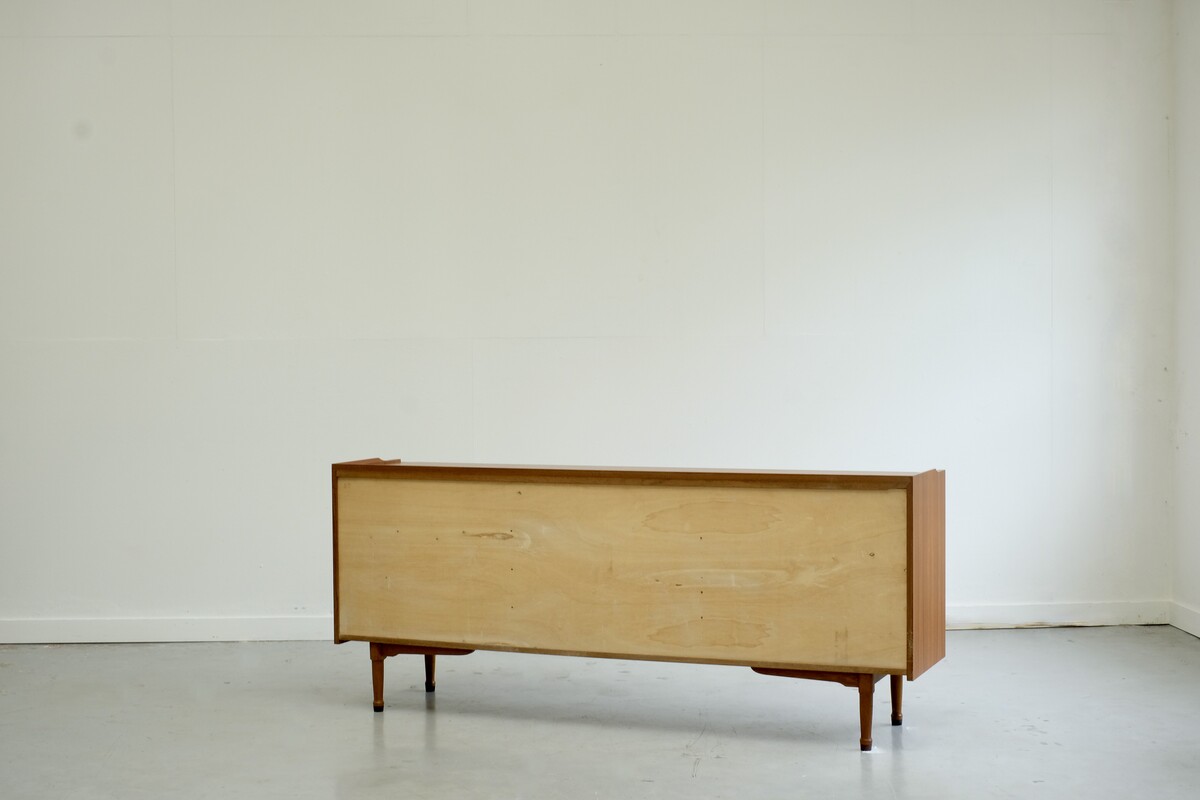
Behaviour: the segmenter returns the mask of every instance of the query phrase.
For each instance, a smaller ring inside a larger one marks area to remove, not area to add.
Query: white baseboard
[[[20,644],[43,643],[148,642],[333,640],[332,615],[322,616],[251,617],[196,617],[18,619],[0,619],[0,643]]]
[[[332,640],[332,616],[287,616],[283,617],[186,617],[27,619],[0,619],[0,643],[18,644],[39,643],[231,641]],[[1200,637],[1200,610],[1181,603],[1164,600],[1047,604],[952,605],[947,607],[947,628],[951,630],[1002,628],[1155,624],[1170,624]]]
[[[1200,609],[1180,602],[1176,601],[1171,604],[1170,615],[1170,624],[1194,636],[1200,637]]]
[[[1045,604],[954,605],[947,606],[947,628],[951,630],[997,628],[1166,624],[1172,621],[1171,602],[1167,600]]]

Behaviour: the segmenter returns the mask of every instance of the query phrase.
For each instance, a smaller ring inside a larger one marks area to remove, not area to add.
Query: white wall
[[[829,469],[948,469],[949,611],[954,624],[1166,621],[1171,578],[1174,315],[1168,132],[1171,95],[1170,6],[1138,2],[756,2],[464,0],[460,2],[0,2],[0,640],[329,636],[329,462],[375,455],[420,460]]]
[[[1176,3],[1176,83],[1175,118],[1176,260],[1178,271],[1178,425],[1176,492],[1178,500],[1178,536],[1175,555],[1173,623],[1200,637],[1200,227],[1196,224],[1200,217],[1200,1]]]

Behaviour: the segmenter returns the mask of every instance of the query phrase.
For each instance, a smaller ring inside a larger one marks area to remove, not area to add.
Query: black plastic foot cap
[[[373,711],[376,712],[381,712],[385,709],[383,705],[373,705]]]
[[[898,726],[902,725],[902,718],[893,717],[890,723],[894,726]]]
[[[426,683],[425,690],[428,694],[435,691],[435,685],[430,683]]]
[[[860,743],[860,748],[862,752],[869,752],[872,748],[872,743]]]

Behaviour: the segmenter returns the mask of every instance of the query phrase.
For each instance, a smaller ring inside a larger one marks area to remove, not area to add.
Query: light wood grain
[[[604,483],[603,478],[574,476],[571,480],[485,480],[473,472],[470,480],[399,479],[360,469],[336,479],[337,636],[341,638],[527,651],[755,665],[904,673],[908,667],[908,497],[904,489],[670,485],[661,481]]]

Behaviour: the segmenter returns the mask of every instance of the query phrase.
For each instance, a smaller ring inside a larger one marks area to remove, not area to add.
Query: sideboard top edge
[[[570,466],[471,464],[387,461],[378,458],[332,464],[335,476],[370,476],[421,479],[509,481],[620,482],[671,483],[730,482],[765,485],[796,485],[827,486],[844,488],[907,489],[921,472],[795,471],[779,470]]]

